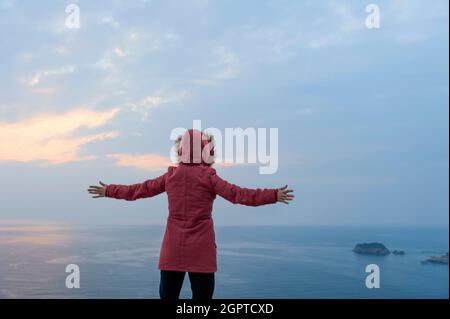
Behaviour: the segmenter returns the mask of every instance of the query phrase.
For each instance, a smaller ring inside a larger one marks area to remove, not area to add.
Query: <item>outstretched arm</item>
[[[268,204],[272,204],[277,202],[282,202],[288,204],[294,197],[292,189],[287,189],[287,184],[285,187],[278,189],[255,189],[243,188],[228,182],[222,179],[214,173],[211,176],[211,180],[215,193],[235,204],[240,204],[250,206],[258,206]]]
[[[148,180],[142,183],[130,185],[105,184],[100,181],[100,186],[95,186],[93,185],[89,186],[88,191],[89,193],[94,195],[93,198],[108,197],[118,199],[122,199],[130,201],[133,201],[140,198],[145,198],[155,196],[165,191],[165,180],[166,174],[165,174],[157,178]]]

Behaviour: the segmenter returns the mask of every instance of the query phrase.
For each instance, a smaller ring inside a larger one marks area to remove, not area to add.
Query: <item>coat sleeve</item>
[[[230,183],[222,179],[217,175],[214,169],[211,175],[210,174],[212,186],[215,193],[234,204],[240,204],[250,206],[257,206],[276,203],[277,201],[277,189],[255,189],[243,188],[236,185]]]
[[[106,189],[106,194],[104,196],[117,199],[123,199],[129,201],[133,201],[137,199],[150,197],[155,196],[165,191],[165,184],[167,173],[154,179],[150,179],[145,181],[141,183],[130,185],[125,185],[109,184]]]

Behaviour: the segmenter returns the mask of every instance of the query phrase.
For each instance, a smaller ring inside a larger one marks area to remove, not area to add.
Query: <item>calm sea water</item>
[[[216,227],[219,269],[216,275],[215,298],[449,298],[449,270],[447,265],[425,265],[420,262],[432,255],[439,255],[448,251],[449,228],[344,227],[323,227],[258,226],[254,227]],[[0,225],[0,298],[158,298],[159,274],[157,267],[158,256],[164,228],[159,226],[78,226]],[[381,242],[391,249],[401,249],[406,251],[406,256],[367,256],[353,254],[352,249],[357,242]],[[381,269],[381,288],[368,290],[365,285],[365,265],[376,263]],[[81,289],[67,289],[65,285],[65,266],[72,263],[79,264],[81,275]],[[188,278],[186,275],[181,297],[187,299],[191,296]]]

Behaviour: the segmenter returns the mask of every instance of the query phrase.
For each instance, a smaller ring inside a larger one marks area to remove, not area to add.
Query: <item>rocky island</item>
[[[358,254],[362,254],[377,255],[381,256],[388,255],[391,253],[383,244],[379,243],[359,243],[354,247],[353,252],[354,252]]]
[[[448,265],[449,263],[449,254],[448,251],[445,255],[439,256],[433,256],[424,261],[423,263],[427,264],[431,263],[432,264],[444,264]]]

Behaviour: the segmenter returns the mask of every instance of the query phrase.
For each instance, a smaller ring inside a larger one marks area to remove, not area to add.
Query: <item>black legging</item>
[[[159,290],[161,299],[166,300],[178,300],[185,276],[185,272],[173,271],[168,271],[162,270],[161,273],[160,289]],[[192,299],[197,300],[207,300],[212,299],[215,281],[214,278],[214,273],[198,273],[188,272],[191,285],[192,295]]]

